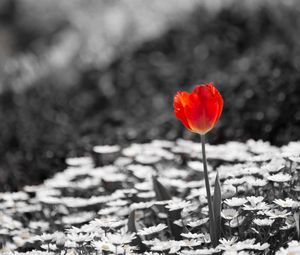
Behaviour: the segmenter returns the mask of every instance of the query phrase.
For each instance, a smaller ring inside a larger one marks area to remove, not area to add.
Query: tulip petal
[[[192,128],[192,129],[201,134],[205,134],[212,129],[220,117],[223,105],[223,101],[221,95],[213,85],[212,83],[207,85],[203,84],[198,86],[194,89],[190,95],[189,105],[186,108],[186,116],[188,120],[189,124]]]
[[[189,103],[185,108],[185,113],[189,124],[193,131],[197,133],[203,134],[207,132],[210,129],[209,120],[206,115],[205,102],[203,98],[200,99],[198,95],[194,93],[192,93],[189,98]]]
[[[177,93],[174,98],[173,109],[174,107],[174,112],[177,118],[182,121],[182,122],[187,129],[191,130],[191,128],[188,122],[186,117],[184,108],[188,103],[189,97],[189,93],[185,92],[177,92]]]

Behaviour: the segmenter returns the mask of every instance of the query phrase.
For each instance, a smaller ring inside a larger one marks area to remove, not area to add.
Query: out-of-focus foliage
[[[246,9],[243,5],[226,6],[213,14],[204,8],[197,8],[187,21],[179,24],[159,39],[145,43],[133,52],[126,51],[106,68],[100,68],[98,64],[80,65],[75,61],[63,68],[53,68],[41,79],[35,80],[34,85],[22,93],[5,91],[0,97],[0,149],[1,185],[3,189],[17,188],[20,184],[37,182],[61,168],[66,154],[77,155],[89,150],[91,144],[104,143],[127,143],[131,141],[148,141],[154,138],[174,139],[178,137],[192,138],[172,115],[172,97],[178,89],[186,90],[201,82],[214,81],[224,97],[224,112],[216,129],[211,132],[208,139],[214,143],[235,139],[262,138],[276,144],[282,144],[299,138],[300,114],[299,104],[300,98],[299,84],[300,80],[300,48],[298,35],[300,30],[300,16],[299,6],[293,6],[265,4],[255,8]],[[34,44],[47,36],[38,33],[34,36],[17,26],[13,26],[19,33],[23,31],[30,39],[26,49],[40,49]],[[2,81],[9,84],[8,77],[1,77]],[[59,30],[45,33],[56,35]],[[49,65],[42,66],[45,71]],[[62,33],[61,38],[63,42],[65,38]],[[25,50],[18,46],[19,51]]]
[[[182,21],[200,2],[192,0],[180,1],[175,3],[171,0],[160,1],[160,0],[147,1],[131,0],[110,1],[100,0],[41,0],[37,2],[33,0],[3,0],[0,5],[0,17],[3,21],[4,26],[0,26],[0,73],[0,91],[5,89],[24,90],[40,79],[54,73],[69,84],[73,84],[78,79],[77,73],[92,66],[100,69],[107,66],[117,57],[121,56],[123,52],[131,50],[141,43],[159,36],[176,22]]]

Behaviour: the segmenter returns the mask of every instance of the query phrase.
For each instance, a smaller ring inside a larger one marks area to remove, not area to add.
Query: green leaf
[[[180,234],[187,231],[186,229],[174,224],[174,221],[181,219],[181,210],[170,211],[166,210],[163,206],[158,206],[158,209],[163,212],[168,214],[168,218],[167,219],[169,229],[171,233],[176,240],[180,240],[181,239],[181,235]],[[171,200],[172,198],[167,189],[158,181],[156,176],[152,177],[154,189],[158,201],[167,200]]]
[[[174,224],[174,221],[179,220],[181,220],[181,211],[183,210],[177,210],[173,211],[169,211],[168,214],[168,222],[169,228],[172,234],[176,241],[177,240],[182,240],[181,233],[187,233],[188,231],[186,227],[184,225],[183,227],[179,226],[176,224]]]
[[[130,214],[129,215],[127,226],[128,230],[128,232],[133,233],[137,233],[137,231],[135,221],[135,210],[132,210]]]
[[[213,205],[215,225],[214,228],[215,228],[216,240],[219,240],[221,236],[221,205],[222,199],[221,192],[221,188],[218,171],[217,173],[215,183],[213,199]]]
[[[129,215],[127,226],[128,232],[131,233],[135,233],[137,234],[136,222],[135,215],[135,210],[133,210]],[[132,240],[131,244],[134,246],[138,246],[142,252],[146,251],[147,250],[147,246],[146,245],[142,243],[142,240],[140,236],[136,235],[136,238]]]
[[[152,178],[153,182],[154,190],[156,194],[157,199],[158,201],[167,200],[171,200],[172,198],[171,196],[165,187],[158,181],[156,176],[153,176]]]

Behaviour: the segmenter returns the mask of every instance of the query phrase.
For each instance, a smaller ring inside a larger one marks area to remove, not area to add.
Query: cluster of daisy
[[[95,146],[90,156],[67,159],[68,168],[37,186],[27,186],[21,191],[13,193],[0,193],[0,254],[126,254],[212,254],[218,252],[226,254],[251,254],[266,253],[287,254],[300,250],[297,240],[300,236],[300,142],[293,142],[280,148],[275,147],[266,142],[250,140],[246,143],[232,142],[221,145],[207,145],[209,179],[213,185],[217,171],[220,177],[222,192],[221,228],[222,236],[217,247],[212,247],[209,232],[208,209],[201,154],[201,146],[197,143],[180,139],[175,142],[158,140],[145,144],[133,144],[125,149],[118,146]]]

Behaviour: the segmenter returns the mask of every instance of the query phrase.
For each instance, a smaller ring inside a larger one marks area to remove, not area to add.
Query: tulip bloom
[[[212,200],[209,181],[205,148],[205,134],[213,128],[219,119],[223,108],[223,100],[218,90],[214,87],[213,83],[197,85],[191,93],[185,92],[177,92],[174,98],[173,106],[175,115],[184,125],[188,129],[193,132],[200,134],[201,138],[202,152],[202,157],[206,190],[209,210],[209,214],[210,234],[213,246],[215,247],[218,245],[221,234],[220,228],[221,226],[221,192],[218,174],[216,178],[215,185],[214,199]]]
[[[212,82],[208,84],[202,84],[195,87],[191,93],[185,92],[179,92],[175,95],[173,104],[175,116],[184,124],[184,126],[188,129],[193,132],[203,135],[210,131],[216,124],[219,119],[222,112],[223,106],[223,100],[221,95]]]

